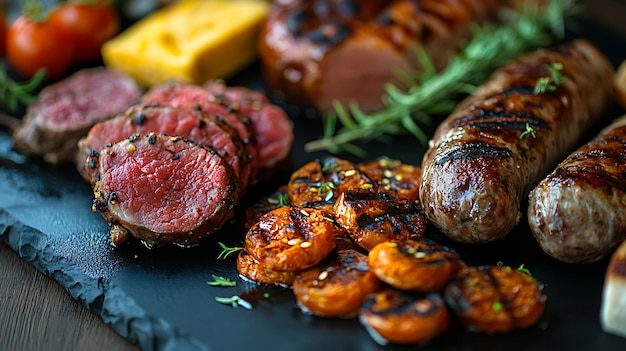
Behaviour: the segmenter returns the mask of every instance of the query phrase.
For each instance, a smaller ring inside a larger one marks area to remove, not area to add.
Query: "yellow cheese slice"
[[[224,79],[228,78],[252,63],[257,56],[256,43],[261,23],[267,13],[268,2],[260,0],[182,0],[157,11],[135,23],[114,38],[105,43],[102,48],[102,57],[105,65],[131,76],[142,86],[149,87],[168,81],[178,81],[200,84],[212,79]]]

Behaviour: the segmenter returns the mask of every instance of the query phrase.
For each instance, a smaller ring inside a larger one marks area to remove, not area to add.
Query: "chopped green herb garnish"
[[[325,182],[319,189],[319,195],[323,195],[324,201],[328,201],[333,198],[334,193],[333,191],[337,189],[334,183],[330,182]]]
[[[242,249],[242,247],[229,247],[224,244],[225,243],[219,242],[218,243],[222,249],[217,258],[219,259],[223,259],[227,258],[230,254],[236,253]]]
[[[213,281],[208,281],[207,284],[212,286],[216,286],[229,287],[236,286],[236,281],[234,281],[226,277],[216,276],[217,275],[212,275],[213,279]]]
[[[526,123],[526,129],[520,135],[520,139],[524,138],[525,136],[529,135],[533,138],[536,138],[536,132],[532,126],[531,127],[529,123]]]
[[[550,74],[550,76],[541,77],[537,79],[534,89],[535,94],[542,94],[548,92],[555,92],[564,80],[564,78],[561,72],[564,66],[560,63],[556,62],[546,66],[547,69]]]
[[[276,205],[280,208],[281,207],[288,206],[290,205],[290,201],[287,193],[283,193],[273,197],[268,197],[267,202],[271,204]]]
[[[492,308],[494,312],[500,312],[502,309],[502,303],[499,301],[494,301],[492,305]]]

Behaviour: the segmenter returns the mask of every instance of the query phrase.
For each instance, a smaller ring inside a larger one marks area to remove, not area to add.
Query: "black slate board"
[[[238,223],[232,223],[194,249],[162,248],[149,251],[137,243],[115,248],[110,245],[107,225],[99,214],[91,212],[92,191],[71,166],[52,166],[26,158],[13,151],[10,136],[4,129],[0,134],[0,242],[8,245],[39,270],[55,279],[88,308],[98,314],[120,334],[144,350],[321,350],[404,350],[416,347],[378,346],[356,320],[320,318],[303,314],[297,307],[291,291],[275,287],[260,287],[237,278],[234,255],[218,261],[219,241],[231,246],[241,246],[243,234]],[[626,339],[602,332],[599,319],[602,288],[607,260],[588,265],[568,265],[547,257],[538,247],[523,221],[505,240],[485,245],[470,246],[444,242],[457,249],[469,265],[494,264],[500,261],[512,266],[524,264],[545,287],[548,298],[546,310],[538,324],[526,330],[491,336],[466,331],[455,323],[447,333],[419,349],[428,350],[502,350],[626,350]],[[303,144],[320,136],[321,123],[292,113],[296,129],[296,138],[292,156],[292,170],[325,153],[304,153]],[[396,138],[392,144],[368,144],[370,158],[385,155],[418,165],[425,149],[411,138]],[[590,21],[582,21],[583,36],[593,40],[617,65],[625,55],[617,47],[618,38]],[[228,83],[263,88],[257,68],[252,67]],[[214,297],[241,295],[254,303],[252,309],[235,308],[217,303]],[[237,286],[232,288],[211,287],[206,284],[213,274],[237,280]],[[274,188],[285,181],[289,173],[282,173],[273,182],[251,192],[250,199]]]

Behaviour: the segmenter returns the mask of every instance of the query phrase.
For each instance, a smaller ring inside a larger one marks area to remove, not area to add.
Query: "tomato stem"
[[[41,0],[25,0],[22,9],[22,14],[27,17],[31,20],[35,22],[44,22],[47,18],[47,14],[44,10],[44,8]]]

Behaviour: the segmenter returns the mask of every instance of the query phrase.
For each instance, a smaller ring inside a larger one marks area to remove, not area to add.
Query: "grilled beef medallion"
[[[601,119],[613,96],[613,65],[592,43],[585,40],[577,40],[552,49],[541,49],[514,60],[494,73],[491,78],[472,95],[460,103],[455,111],[440,124],[423,158],[420,200],[429,219],[446,235],[453,240],[470,243],[489,242],[506,236],[522,217],[520,209],[523,200],[544,175],[571,151],[588,128]]]
[[[130,108],[124,113],[113,118],[99,123],[90,129],[88,135],[79,141],[79,149],[78,170],[90,182],[89,172],[94,171],[85,163],[92,151],[100,152],[107,144],[118,142],[135,134],[147,134],[151,132],[173,136],[179,136],[201,145],[211,147],[228,161],[233,168],[238,179],[241,179],[245,160],[243,154],[243,143],[234,129],[222,120],[214,116],[196,111],[160,106],[144,106],[138,105]]]
[[[112,242],[117,245],[123,243],[129,235],[138,239],[149,248],[169,243],[185,247],[193,246],[203,238],[220,229],[234,214],[235,203],[239,196],[239,183],[231,165],[212,148],[198,145],[182,138],[153,133],[145,135],[135,135],[106,147],[99,153],[92,153],[88,159],[89,166],[95,170],[93,186],[94,195],[93,210],[99,212],[110,225]]]
[[[243,167],[240,178],[244,188],[253,183],[256,178],[256,173],[258,169],[258,153],[256,137],[252,128],[252,122],[249,117],[239,112],[236,106],[228,105],[222,97],[215,94],[204,88],[193,84],[172,82],[174,83],[165,83],[155,87],[145,93],[141,100],[141,105],[154,106],[165,106],[197,111],[209,114],[223,120],[236,130],[244,144],[244,150]]]
[[[115,71],[102,67],[82,69],[67,78],[42,89],[38,96],[37,101],[29,106],[21,124],[13,131],[13,138],[16,150],[24,154],[42,157],[47,162],[51,163],[74,162],[76,158],[78,140],[87,133],[94,124],[122,112],[139,100],[142,91],[132,79]]]

